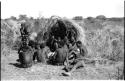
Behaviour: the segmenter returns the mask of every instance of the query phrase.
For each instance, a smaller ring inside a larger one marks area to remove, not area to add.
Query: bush
[[[87,17],[87,19],[90,23],[94,23],[95,22],[95,18],[93,17]]]
[[[106,20],[106,17],[104,15],[100,15],[96,17],[96,19],[105,20]]]
[[[12,49],[14,50],[18,50],[20,48],[21,44],[21,38],[19,36],[13,44]]]
[[[124,18],[118,18],[112,17],[114,18],[108,18],[109,21],[119,21],[120,22],[124,20]]]
[[[106,30],[106,28],[95,30],[87,31],[86,36],[87,46],[89,49],[89,53],[90,51],[89,55],[93,57],[95,57],[100,56],[100,57],[115,61],[118,61],[123,59],[124,55],[124,41],[123,43],[124,37],[119,29],[114,27],[115,28],[113,28],[109,26]]]
[[[17,18],[13,16],[11,16],[10,19],[15,20],[17,20]]]
[[[83,20],[83,17],[81,16],[77,16],[73,17],[73,20]]]
[[[1,47],[1,55],[8,56],[10,54],[11,50],[11,48],[9,48],[6,44],[2,44]]]
[[[6,22],[2,22],[1,26],[2,36],[1,34],[2,42],[0,43],[4,43],[11,48],[11,47],[13,44],[14,33],[7,23]]]

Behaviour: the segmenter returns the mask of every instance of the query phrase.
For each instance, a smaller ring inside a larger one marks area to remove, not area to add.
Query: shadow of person
[[[12,65],[19,68],[23,68],[20,63],[9,63],[9,65]]]
[[[15,61],[20,62],[20,60],[18,59]]]

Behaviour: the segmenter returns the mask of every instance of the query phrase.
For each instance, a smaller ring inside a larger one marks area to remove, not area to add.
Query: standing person
[[[82,66],[83,68],[85,65],[84,60],[83,60],[85,56],[86,56],[88,52],[85,46],[83,45],[82,45],[81,41],[77,41],[76,44],[79,49],[79,52],[70,52],[74,54],[74,57],[71,59],[69,59],[69,57],[67,62],[70,62],[66,64],[68,65],[65,66],[66,71],[69,71],[62,74],[69,76],[77,69],[77,68]],[[70,55],[71,55],[71,54],[70,53]]]

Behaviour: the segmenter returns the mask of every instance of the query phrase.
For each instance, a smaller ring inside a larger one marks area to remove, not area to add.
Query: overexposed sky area
[[[71,18],[75,16],[83,16],[83,18],[85,18],[89,16],[96,17],[98,15],[105,15],[107,17],[124,17],[124,0],[0,0],[2,5],[1,6],[1,15],[3,19],[6,18],[10,18],[8,17],[13,16],[17,17],[21,14],[25,14],[29,17],[31,17],[31,16],[35,18],[44,16],[45,17],[49,17],[53,15],[57,15],[58,16]]]

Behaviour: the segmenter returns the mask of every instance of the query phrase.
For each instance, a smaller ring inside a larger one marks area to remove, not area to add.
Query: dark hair
[[[45,47],[46,45],[46,43],[43,43],[39,44],[41,49]]]
[[[82,42],[80,41],[78,41],[75,43],[82,44]]]
[[[79,48],[80,47],[82,46],[82,42],[81,41],[77,41],[76,44]]]

